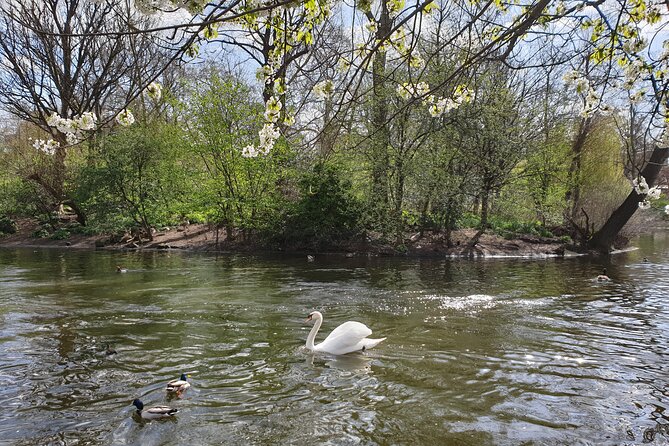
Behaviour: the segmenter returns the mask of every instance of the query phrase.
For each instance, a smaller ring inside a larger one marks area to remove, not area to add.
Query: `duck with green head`
[[[169,393],[176,393],[178,396],[189,388],[190,388],[190,384],[187,379],[188,379],[189,375],[182,373],[179,379],[176,379],[169,382],[166,387],[166,391]]]
[[[178,411],[178,409],[165,406],[156,406],[146,409],[145,410],[144,405],[141,400],[135,399],[132,404],[137,408],[136,413],[143,419],[157,419],[168,418],[174,416]]]

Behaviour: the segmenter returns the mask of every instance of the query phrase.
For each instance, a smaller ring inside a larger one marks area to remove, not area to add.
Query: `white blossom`
[[[601,105],[600,103],[599,109],[600,113],[604,115],[608,115],[614,112],[615,109],[611,106],[607,104],[602,103]]]
[[[403,84],[397,86],[396,91],[397,95],[403,99],[406,100],[413,96],[415,89],[411,85],[407,83],[403,83]]]
[[[629,95],[630,96],[630,100],[632,104],[638,104],[643,98],[645,94],[645,90],[639,90]]]
[[[582,76],[580,72],[576,70],[571,70],[563,75],[563,79],[566,84],[569,85],[574,84],[577,80],[581,78]]]
[[[575,83],[576,92],[579,93],[583,93],[590,90],[590,86],[589,82],[587,78],[579,78]]]
[[[629,39],[623,43],[623,50],[628,53],[638,53],[644,49],[648,46],[648,42],[643,38],[639,37],[634,39]]]
[[[79,128],[82,130],[95,130],[97,121],[97,116],[92,112],[85,112],[80,116],[79,121]]]
[[[389,0],[387,4],[388,9],[390,16],[394,18],[395,17],[401,12],[405,5],[405,1],[403,0]]]
[[[640,60],[636,60],[626,66],[624,71],[625,77],[627,81],[633,81],[637,79],[641,73],[641,72],[644,67],[644,62]]]
[[[66,133],[66,140],[69,145],[74,145],[79,143],[83,137],[82,133],[77,132],[75,133]]]
[[[146,89],[147,95],[152,99],[156,101],[157,101],[161,98],[162,92],[162,85],[157,82],[154,81],[149,84]]]
[[[415,91],[415,95],[418,96],[423,96],[429,93],[430,89],[429,85],[425,82],[421,82],[416,85]]]
[[[70,133],[75,133],[78,129],[77,121],[60,117],[56,123],[56,127],[60,132],[65,134]]]
[[[638,205],[639,209],[644,210],[649,209],[651,206],[650,201],[646,200],[644,200],[638,203]]]
[[[313,91],[316,96],[321,99],[326,99],[330,97],[334,92],[334,83],[331,79],[327,79],[318,83],[314,86]]]
[[[647,194],[647,199],[654,200],[658,200],[661,196],[661,191],[657,186],[650,188]]]
[[[33,147],[37,150],[42,151],[49,155],[55,154],[56,150],[61,145],[56,141],[52,139],[47,140],[37,139],[33,142]]]
[[[273,74],[273,70],[271,66],[268,64],[269,65],[264,65],[260,67],[256,70],[256,76],[259,81],[267,83],[271,79]]]
[[[428,111],[432,117],[438,117],[447,112],[458,107],[459,104],[455,101],[449,98],[440,98],[435,100],[433,104],[429,107]]]
[[[666,205],[664,208],[664,210],[665,214],[669,215],[669,205]]]
[[[83,131],[88,131],[95,130],[98,119],[94,112],[84,112],[79,116],[72,119],[63,118],[54,112],[45,120],[50,127],[55,127],[57,130],[65,135],[68,144],[76,144],[84,139]]]
[[[642,176],[640,176],[636,179],[632,180],[632,184],[637,194],[644,195],[648,193],[649,191],[649,187],[647,183],[645,178]]]
[[[280,116],[281,110],[283,105],[280,99],[276,96],[272,96],[266,103],[266,109],[264,115],[266,121],[273,123],[277,122]]]
[[[46,121],[48,126],[52,127],[56,127],[61,118],[56,112],[53,112],[47,119]]]
[[[133,115],[130,110],[126,109],[122,111],[116,116],[116,121],[121,125],[126,127],[132,125],[135,121],[135,119]]]
[[[258,151],[264,154],[268,154],[273,147],[280,134],[279,130],[275,127],[273,123],[266,123],[262,129],[259,133],[260,143],[258,149]]]
[[[253,158],[258,156],[258,152],[254,146],[252,145],[248,145],[242,149],[242,156],[248,158]]]

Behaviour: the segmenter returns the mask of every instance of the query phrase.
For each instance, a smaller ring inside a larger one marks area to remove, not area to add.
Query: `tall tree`
[[[24,170],[23,175],[40,186],[58,203],[68,204],[76,213],[80,222],[85,224],[85,215],[70,194],[66,161],[69,148],[77,142],[67,138],[67,133],[78,130],[74,122],[64,125],[56,125],[52,117],[54,113],[65,120],[80,117],[90,112],[89,119],[110,120],[159,75],[167,60],[151,35],[132,33],[132,26],[147,26],[152,22],[149,18],[126,3],[116,2],[93,2],[78,0],[55,0],[37,1],[31,0],[23,2],[9,1],[0,3],[0,102],[6,110],[23,120],[35,124],[53,137],[53,155],[49,170]],[[142,67],[142,78],[135,77],[136,67]],[[88,122],[86,128],[93,129],[93,122]]]

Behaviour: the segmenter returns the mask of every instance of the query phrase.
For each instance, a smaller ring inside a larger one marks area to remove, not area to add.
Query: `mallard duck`
[[[116,353],[118,352],[114,349],[108,344],[106,344],[105,354],[109,356],[110,355],[118,354]]]
[[[127,269],[122,267],[119,265],[116,266],[116,271],[119,273],[126,273],[127,271]]]
[[[602,274],[601,274],[597,276],[597,281],[602,282],[610,281],[611,280],[607,275],[607,270],[608,269],[604,268]]]
[[[178,409],[165,406],[157,406],[146,409],[144,409],[144,404],[139,399],[135,399],[132,404],[137,408],[137,413],[141,418],[146,419],[155,419],[166,418],[174,416],[178,411]]]
[[[179,379],[176,379],[169,382],[166,387],[166,391],[170,393],[177,392],[175,393],[180,394],[189,388],[190,388],[190,383],[187,382],[188,374],[182,373]]]

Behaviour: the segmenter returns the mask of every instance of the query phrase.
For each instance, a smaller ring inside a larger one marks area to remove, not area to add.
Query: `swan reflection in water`
[[[316,357],[318,366],[321,362],[327,367],[349,372],[357,372],[372,373],[372,368],[371,367],[373,359],[361,353],[355,353],[344,355],[335,355],[311,352],[307,352],[306,364],[313,367]]]

